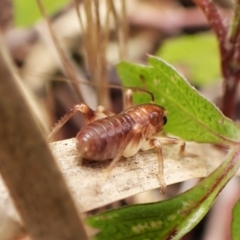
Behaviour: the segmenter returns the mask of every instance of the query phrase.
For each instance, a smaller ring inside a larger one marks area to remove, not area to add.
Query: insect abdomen
[[[134,119],[130,115],[126,114],[120,114],[116,115],[95,121],[83,127],[76,137],[77,139],[77,148],[80,152],[82,157],[87,159],[98,160],[105,160],[114,158],[118,152],[127,136],[133,127],[135,123]]]

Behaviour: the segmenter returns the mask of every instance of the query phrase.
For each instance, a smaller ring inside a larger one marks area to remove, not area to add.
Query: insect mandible
[[[98,107],[96,111],[93,110],[84,104],[75,105],[55,126],[50,133],[48,137],[49,138],[54,134],[74,115],[79,111],[84,115],[87,125],[81,128],[76,137],[76,146],[80,154],[84,159],[101,161],[113,159],[106,171],[104,182],[108,177],[117,161],[123,156],[127,158],[135,155],[140,150],[145,151],[154,148],[156,149],[159,169],[158,170],[158,175],[162,193],[164,193],[166,188],[163,173],[163,163],[162,144],[180,144],[179,154],[183,154],[185,147],[185,142],[174,138],[162,137],[156,136],[167,122],[166,111],[163,107],[154,103],[154,97],[152,93],[146,90],[135,88],[126,90],[125,101],[126,110],[119,114],[115,114],[101,106]],[[133,91],[139,91],[147,93],[151,96],[151,103],[137,105],[133,106],[132,95]]]

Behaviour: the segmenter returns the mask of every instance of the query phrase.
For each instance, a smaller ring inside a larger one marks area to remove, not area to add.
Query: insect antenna
[[[154,95],[149,91],[145,89],[139,87],[129,86],[124,86],[113,84],[105,84],[101,85],[104,87],[108,87],[113,89],[117,89],[124,90],[130,89],[135,92],[141,93],[141,92],[149,95],[152,103],[155,101]],[[54,76],[54,79],[51,79],[52,82],[64,82],[76,85],[77,84],[83,84],[88,85],[93,87],[97,87],[99,86],[95,83],[93,83],[88,80],[82,79],[77,81],[77,82],[67,78],[68,77]],[[45,78],[49,77],[48,74],[41,74],[41,76]],[[33,76],[35,75],[33,74],[32,74]]]

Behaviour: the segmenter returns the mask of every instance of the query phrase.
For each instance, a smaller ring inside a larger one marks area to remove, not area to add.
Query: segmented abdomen
[[[82,128],[80,132],[76,135],[77,141],[77,148],[80,152],[81,156],[87,159],[98,160],[105,160],[114,158],[120,149],[123,151],[121,148],[125,142],[126,138],[131,131],[136,122],[130,114],[122,114],[116,115],[100,119],[89,124]]]

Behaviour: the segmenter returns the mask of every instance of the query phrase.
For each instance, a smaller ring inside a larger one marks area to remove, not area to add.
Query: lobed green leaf
[[[218,108],[201,95],[188,83],[184,77],[177,73],[175,69],[164,61],[156,57],[150,56],[149,59],[149,66],[140,65],[126,62],[119,63],[117,67],[118,73],[124,85],[130,87],[139,87],[146,89],[154,94],[156,103],[166,108],[168,118],[168,122],[164,128],[165,132],[181,137],[183,139],[190,141],[214,143],[226,145],[234,144],[240,140],[240,130],[233,122],[222,114],[218,109]],[[139,96],[134,98],[136,103],[146,103],[148,98],[137,95]]]

